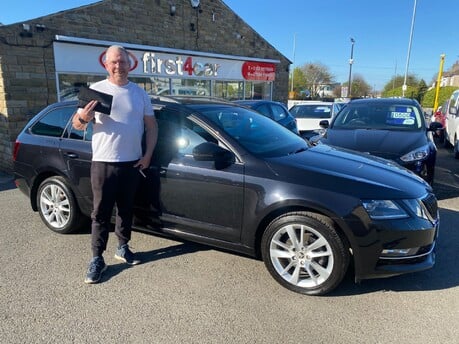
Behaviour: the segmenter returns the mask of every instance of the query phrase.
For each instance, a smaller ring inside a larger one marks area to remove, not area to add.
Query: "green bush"
[[[449,99],[454,91],[458,89],[457,87],[451,86],[446,86],[444,87],[440,87],[438,97],[438,105],[442,105],[445,101]],[[421,104],[424,108],[433,108],[435,99],[436,90],[434,87],[425,93]]]

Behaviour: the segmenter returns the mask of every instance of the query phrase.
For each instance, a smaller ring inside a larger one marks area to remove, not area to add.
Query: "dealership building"
[[[192,95],[213,96],[228,99],[270,99],[287,102],[289,70],[291,62],[248,25],[221,0],[103,0],[89,5],[10,25],[0,26],[0,171],[11,171],[14,142],[17,135],[31,117],[46,106],[57,101],[75,98],[81,85],[88,85],[107,77],[103,64],[106,48],[113,44],[123,45],[129,52],[131,63],[130,80],[140,85],[151,95]]]

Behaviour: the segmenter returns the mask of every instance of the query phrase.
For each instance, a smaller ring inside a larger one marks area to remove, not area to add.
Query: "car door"
[[[88,124],[85,130],[77,130],[72,127],[71,119],[69,121],[66,130],[62,138],[60,146],[60,151],[62,158],[66,165],[68,177],[76,187],[77,194],[76,196],[81,198],[83,201],[79,203],[83,210],[87,215],[91,211],[92,197],[92,193],[90,175],[90,171],[92,155],[91,141],[92,139],[92,121]],[[73,114],[76,108],[74,108],[72,114]]]
[[[459,92],[455,91],[451,96],[447,113],[446,120],[446,139],[451,143],[449,144],[454,145],[454,139],[456,131],[456,129],[459,124],[458,115],[457,111],[459,106]],[[456,109],[456,113],[451,113],[451,108],[453,107],[457,108]]]
[[[212,142],[223,147],[223,143],[201,123],[191,116],[180,114],[178,121],[176,114],[169,117],[166,109],[157,115],[160,134],[154,160],[159,161],[160,189],[161,219],[164,226],[225,241],[238,242],[241,234],[243,205],[244,183],[244,167],[242,163],[236,162],[222,169],[216,169],[214,161],[196,161],[193,156],[193,149],[198,145],[205,142]]]

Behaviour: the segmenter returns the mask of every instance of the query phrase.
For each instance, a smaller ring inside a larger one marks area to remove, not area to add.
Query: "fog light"
[[[386,249],[382,250],[381,254],[381,258],[386,258],[405,257],[414,255],[418,252],[419,248],[420,247],[415,247],[415,248],[395,249]]]

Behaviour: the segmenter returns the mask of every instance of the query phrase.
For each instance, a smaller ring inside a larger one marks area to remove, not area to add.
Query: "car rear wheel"
[[[66,183],[64,178],[58,176],[54,176],[44,180],[40,185],[38,190],[37,197],[38,211],[43,222],[53,231],[64,234],[74,232],[80,230],[87,222],[81,213],[78,207],[73,193],[70,188]]]
[[[348,247],[334,228],[332,222],[327,218],[318,214],[303,212],[289,213],[279,217],[270,223],[263,236],[261,245],[263,260],[269,272],[283,286],[295,292],[311,295],[323,295],[335,289],[346,274],[350,258]]]

